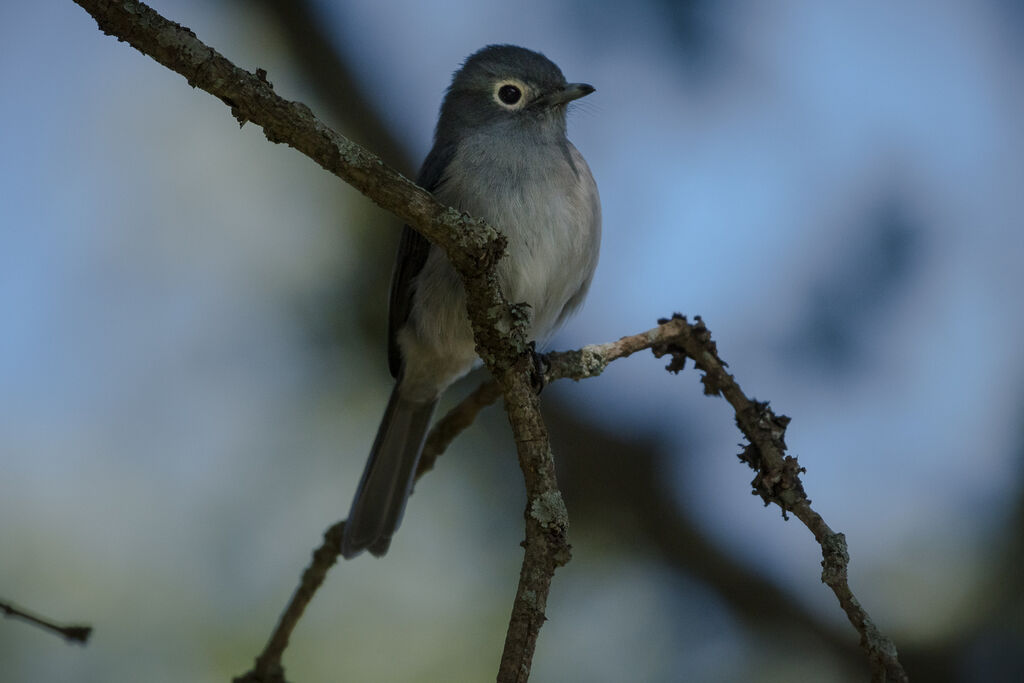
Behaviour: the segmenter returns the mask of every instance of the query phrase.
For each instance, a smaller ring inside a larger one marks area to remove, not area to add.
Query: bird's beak
[[[543,104],[550,107],[567,104],[569,102],[581,98],[594,92],[595,88],[592,85],[584,83],[570,83],[560,89],[545,95],[542,99]]]

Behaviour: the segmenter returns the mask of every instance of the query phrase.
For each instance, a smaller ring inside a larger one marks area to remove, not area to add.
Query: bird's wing
[[[397,338],[398,331],[402,328],[409,318],[415,291],[415,280],[425,264],[431,245],[428,240],[406,224],[403,228],[392,277],[389,306],[388,345],[389,368],[393,377],[398,378],[402,369],[402,357]],[[418,184],[429,191],[434,192],[444,180],[444,173],[454,154],[454,145],[441,146],[435,145],[424,161],[417,179]]]

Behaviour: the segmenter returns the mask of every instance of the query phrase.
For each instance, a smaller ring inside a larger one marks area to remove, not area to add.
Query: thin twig
[[[0,601],[0,611],[7,617],[18,618],[33,624],[45,630],[61,635],[70,643],[86,644],[92,632],[92,627],[80,625],[61,626],[46,618],[32,614],[5,601]]]
[[[472,424],[481,410],[497,401],[501,396],[501,389],[494,380],[488,379],[483,382],[470,394],[433,425],[426,440],[416,474],[417,479],[433,468],[437,458],[441,455],[458,435]]]
[[[860,644],[867,654],[873,681],[900,682],[909,680],[899,661],[895,644],[879,631],[850,589],[847,579],[849,556],[844,535],[833,531],[811,506],[799,476],[804,470],[793,456],[785,455],[784,434],[790,418],[775,415],[767,403],[748,399],[732,375],[725,370],[726,364],[718,355],[716,346],[703,322],[699,317],[692,324],[677,313],[672,319],[659,321],[663,328],[677,330],[670,338],[652,349],[657,357],[669,355],[672,359],[666,369],[676,373],[682,370],[685,358],[689,357],[704,374],[702,380],[705,395],[722,395],[734,409],[737,425],[750,443],[738,457],[757,472],[752,484],[754,492],[762,497],[766,505],[773,503],[781,507],[784,519],[790,511],[807,526],[823,549],[822,581],[832,589],[849,620],[860,635]]]
[[[308,605],[323,582],[329,569],[334,565],[340,555],[341,541],[344,530],[344,522],[339,522],[328,529],[324,534],[324,542],[314,551],[312,562],[304,571],[299,583],[261,654],[256,658],[254,668],[245,674],[234,679],[234,683],[283,683],[285,679],[281,659],[290,639],[291,634]]]

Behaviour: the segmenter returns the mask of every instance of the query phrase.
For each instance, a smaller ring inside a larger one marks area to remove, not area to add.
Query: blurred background
[[[850,542],[852,587],[917,681],[1024,681],[1024,420],[1024,224],[1024,10],[1013,0],[966,2],[847,0],[829,2],[682,1],[478,3],[166,0],[153,5],[245,69],[265,68],[280,95],[306,103],[334,127],[411,176],[427,151],[443,91],[463,58],[485,44],[508,41],[545,52],[572,79],[598,87],[570,113],[570,137],[589,161],[602,193],[605,231],[602,259],[587,304],[552,344],[564,350],[640,332],[674,311],[703,316],[744,390],[794,418],[786,437],[815,507]],[[87,621],[97,629],[84,649],[13,620],[0,620],[0,679],[7,681],[224,681],[249,669],[326,527],[345,516],[390,389],[384,350],[386,293],[399,222],[297,153],[235,123],[225,105],[112,37],[70,1],[0,5],[0,597],[62,621]],[[647,353],[586,382],[553,384],[543,396],[572,522],[573,561],[556,575],[534,666],[535,681],[862,681],[868,678],[856,635],[820,578],[820,550],[807,530],[749,494],[752,473],[735,458],[741,437],[724,400],[704,397],[695,371],[672,377]],[[295,633],[283,664],[294,681],[478,681],[494,679],[518,574],[524,493],[503,411],[493,406],[419,484],[389,555],[336,566]],[[476,374],[452,390],[449,405],[481,379]]]

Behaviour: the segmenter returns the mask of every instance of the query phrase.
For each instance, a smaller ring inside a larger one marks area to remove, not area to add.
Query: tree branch
[[[676,374],[683,369],[685,358],[689,357],[703,374],[702,380],[705,395],[722,395],[735,410],[737,425],[750,443],[738,457],[757,472],[752,484],[755,493],[761,496],[766,505],[773,503],[781,507],[784,519],[790,511],[807,526],[823,549],[822,581],[832,589],[848,618],[860,635],[860,644],[867,654],[873,680],[899,682],[908,680],[897,655],[896,645],[879,631],[851,591],[847,579],[849,557],[844,535],[833,531],[810,505],[800,479],[804,470],[793,456],[785,455],[784,433],[791,418],[775,415],[766,402],[759,402],[748,398],[733,377],[725,370],[726,364],[718,355],[716,346],[699,316],[692,325],[677,313],[672,319],[658,321],[669,337],[651,347],[656,357],[672,356],[667,370]]]
[[[426,439],[416,475],[417,480],[424,474],[432,469],[437,459],[458,435],[475,421],[477,414],[484,408],[492,404],[501,397],[501,389],[492,378],[483,382],[470,394],[433,425]]]
[[[324,542],[314,551],[312,563],[303,573],[300,582],[261,654],[256,658],[254,668],[247,673],[233,679],[233,683],[284,683],[285,679],[281,659],[290,639],[291,634],[308,605],[323,582],[329,569],[335,564],[340,554],[345,522],[341,521],[330,527],[324,534]]]
[[[35,615],[16,607],[8,602],[0,600],[0,611],[7,617],[18,618],[33,624],[45,630],[61,635],[70,643],[86,644],[92,632],[92,627],[79,625],[61,626],[46,618]]]
[[[673,359],[666,369],[674,373],[680,372],[688,356],[704,374],[702,380],[705,395],[722,395],[734,408],[737,425],[750,443],[739,457],[758,473],[752,482],[753,489],[767,504],[776,503],[782,510],[785,519],[790,511],[811,531],[822,549],[822,581],[832,589],[851,623],[860,635],[860,644],[867,654],[874,681],[906,681],[907,677],[899,661],[895,645],[878,630],[849,587],[847,576],[849,557],[844,535],[833,531],[818,513],[812,509],[799,477],[804,470],[794,457],[785,455],[784,431],[790,420],[787,416],[775,416],[767,404],[747,398],[718,355],[716,346],[700,317],[692,324],[678,314],[672,318],[659,320],[658,327],[605,344],[589,345],[575,351],[553,352],[546,356],[549,366],[545,376],[547,381],[565,378],[579,380],[600,375],[611,362],[650,348],[658,358],[669,354]],[[444,438],[432,434],[427,439],[443,448],[469,423],[479,410],[481,398],[498,399],[493,389],[486,382],[444,417]]]

